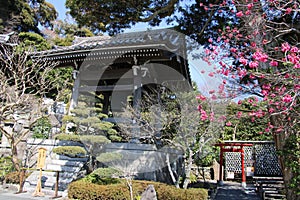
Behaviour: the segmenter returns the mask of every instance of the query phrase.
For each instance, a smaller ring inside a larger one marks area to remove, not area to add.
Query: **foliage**
[[[51,82],[51,86],[52,88],[44,95],[49,98],[55,99],[58,101],[62,101],[66,103],[69,101],[72,87],[73,86],[72,77],[73,68],[69,67],[65,67],[63,68],[56,68],[51,70],[45,77],[50,84]],[[42,36],[36,33],[30,32],[22,32],[18,34],[19,40],[21,41],[19,46],[16,48],[21,52],[25,50],[32,52],[31,51],[37,52],[35,51],[42,51],[46,50],[51,49],[52,45],[51,46],[50,41],[48,41]]]
[[[300,195],[300,190],[299,186],[300,178],[300,153],[299,147],[300,143],[300,138],[299,131],[297,134],[293,135],[286,140],[285,146],[283,150],[279,152],[282,155],[286,155],[287,157],[287,159],[285,161],[285,165],[289,168],[290,168],[292,172],[294,175],[291,179],[291,181],[289,185],[289,187],[295,190],[296,194]]]
[[[47,76],[48,81],[52,83],[52,89],[48,91],[47,96],[49,98],[55,99],[58,101],[62,101],[65,103],[67,103],[70,99],[72,91],[73,83],[72,75],[73,69],[72,67],[65,67],[63,68],[56,68],[51,71]]]
[[[7,174],[13,170],[13,164],[11,160],[11,157],[1,157],[0,160],[0,178],[1,176],[0,180],[3,180],[5,178],[6,174]]]
[[[222,140],[240,140],[245,141],[258,140],[258,141],[265,140],[269,140],[267,141],[273,140],[273,136],[266,128],[270,122],[269,117],[264,113],[267,108],[265,102],[257,100],[259,98],[250,97],[239,101],[238,103],[232,102],[228,105],[227,110],[227,114],[225,122],[225,126],[223,131]],[[261,109],[261,114],[255,118],[253,110],[258,110]]]
[[[70,184],[68,190],[68,197],[76,199],[104,199],[102,200],[109,199],[129,199],[130,195],[127,187],[123,179],[123,183],[108,185],[100,185],[88,183],[81,180]],[[171,186],[161,183],[146,181],[133,181],[133,191],[134,197],[139,197],[146,188],[150,184],[154,185],[157,195],[157,199],[172,200],[184,200],[197,199],[201,200],[207,199],[208,195],[206,190],[197,188],[198,189],[187,189],[187,190],[175,188],[174,186]]]
[[[122,159],[122,154],[115,152],[110,152],[106,153],[103,153],[98,156],[97,156],[96,160],[100,162],[106,164],[116,161],[118,161]]]
[[[33,132],[32,138],[48,139],[49,135],[50,135],[52,126],[51,125],[49,119],[47,117],[43,117],[39,119],[33,124],[32,132]]]
[[[88,29],[87,28],[78,26],[78,24],[74,23],[70,23],[65,20],[65,21],[60,20],[56,20],[53,24],[54,24],[53,29],[46,29],[42,30],[42,31],[45,36],[54,46],[54,47],[59,46],[68,46],[72,45],[74,40],[76,40],[76,37],[90,37],[95,35]]]
[[[81,142],[80,136],[78,135],[71,134],[61,133],[63,134],[59,134],[55,136],[55,139],[60,140],[70,141],[77,142]]]
[[[100,135],[84,135],[80,136],[81,141],[85,143],[101,144],[105,144],[110,143],[110,141],[107,137]]]
[[[119,176],[120,175],[120,171],[114,168],[109,167],[107,168],[99,168],[92,172],[92,174],[95,174],[102,178],[108,178],[116,176]]]
[[[212,165],[214,160],[218,158],[219,158],[219,151],[215,147],[209,146],[205,146],[202,151],[206,153],[200,154],[198,154],[198,155],[194,157],[194,163],[199,167],[208,167]]]
[[[5,175],[5,182],[8,183],[15,184],[19,184],[20,182],[20,176],[22,172],[14,171],[12,172],[11,172]],[[27,173],[25,175],[25,179],[31,174]]]
[[[164,17],[166,17],[174,13],[178,5],[179,1],[177,0],[156,1],[152,0],[142,1],[135,1],[133,0],[117,2],[104,0],[100,1],[92,0],[94,1],[82,1],[78,2],[74,0],[66,0],[66,7],[70,9],[70,14],[76,21],[80,26],[86,26],[92,30],[96,32],[103,31],[103,32],[107,31],[111,35],[120,32],[121,29],[130,27],[138,22],[148,22],[152,25],[158,25]],[[104,15],[101,13],[107,13]]]
[[[106,114],[102,113],[102,104],[103,96],[90,93],[91,94],[85,95],[80,95],[77,106],[72,110],[72,115],[65,118],[65,122],[69,123],[73,123],[74,126],[69,130],[81,135],[102,135],[106,137],[111,140],[111,136],[117,137],[117,132],[114,128],[114,124],[103,120],[103,119],[108,118]]]
[[[88,29],[87,28],[78,26],[78,24],[73,23],[69,23],[65,21],[59,20],[58,19],[55,23],[54,29],[55,33],[59,36],[63,36],[68,37],[66,36],[73,37],[75,36],[80,37],[91,37],[95,35]],[[65,46],[64,44],[63,46]]]
[[[58,155],[63,155],[71,157],[85,157],[87,153],[85,149],[83,147],[77,146],[58,146],[60,147],[56,147],[53,149],[53,153],[60,154]]]
[[[46,50],[51,48],[51,46],[47,41],[47,40],[40,35],[36,33],[30,32],[22,32],[18,34],[20,40],[25,47],[34,47],[34,50],[37,51],[41,51]]]
[[[32,55],[32,48],[20,48],[23,46],[8,46],[4,44],[0,44],[1,47],[0,56],[1,69],[0,74],[0,122],[9,121],[13,124],[12,131],[7,130],[2,126],[0,126],[1,133],[6,136],[11,147],[11,154],[13,163],[16,170],[20,172],[21,162],[18,153],[19,144],[27,137],[36,121],[40,118],[47,115],[45,106],[43,103],[44,97],[52,87],[52,84],[46,78],[48,74],[56,65],[56,63],[51,63],[40,58],[30,59]],[[18,44],[18,40],[12,43]]]
[[[100,152],[101,152],[103,145],[107,144],[111,142],[107,137],[100,135],[84,135],[80,136],[81,141],[86,147],[88,151],[91,156],[95,156]]]
[[[127,106],[120,115],[124,119],[134,119],[135,124],[130,123],[123,123],[119,125],[123,134],[127,134],[128,141],[135,138],[140,141],[146,143],[154,144],[160,147],[165,145],[180,150],[184,156],[183,172],[179,174],[172,171],[170,166],[171,165],[167,154],[164,165],[168,166],[169,172],[173,183],[178,187],[180,178],[184,178],[183,188],[187,188],[190,180],[190,175],[193,162],[195,157],[199,155],[209,154],[212,152],[204,151],[205,146],[209,145],[218,138],[218,130],[220,127],[220,123],[210,127],[210,120],[201,120],[200,115],[197,109],[197,97],[198,91],[190,91],[180,92],[180,90],[173,89],[175,92],[157,89],[150,89],[143,92],[142,100],[140,105],[141,109],[140,113],[132,106]],[[209,110],[211,106],[209,101],[202,102],[201,108]],[[138,126],[139,132],[138,134],[133,134],[132,130]],[[161,98],[158,98],[158,93]]]
[[[294,136],[298,134],[299,130],[298,126],[299,122],[299,75],[300,61],[299,38],[300,15],[298,11],[299,6],[299,2],[294,2],[282,1],[276,2],[269,0],[262,2],[258,1],[230,1],[236,23],[226,25],[221,29],[216,32],[217,34],[208,39],[209,44],[205,51],[205,59],[211,63],[216,63],[217,72],[224,77],[223,84],[219,86],[228,89],[225,93],[230,94],[231,98],[243,94],[259,96],[264,105],[256,107],[257,101],[249,102],[249,112],[254,119],[250,121],[261,125],[265,124],[264,131],[258,129],[252,126],[250,130],[262,132],[271,132],[274,139],[277,150],[282,152],[280,159],[286,187],[287,199],[298,199],[299,195],[296,190],[291,188],[295,179],[292,177],[297,177],[297,170],[287,166],[294,166],[294,160],[297,156],[292,159],[285,148],[289,148],[290,139],[297,143]],[[213,12],[225,6],[224,4],[215,3],[208,7],[201,3],[207,11]],[[231,125],[234,123],[227,121],[227,131],[233,131]],[[300,147],[295,145],[293,151],[298,152]],[[238,117],[240,113],[236,113]]]
[[[43,0],[35,1],[37,0],[28,0],[24,1],[20,0],[10,0],[6,1],[0,1],[0,33],[7,33],[13,31],[21,32],[24,31],[31,31],[39,33],[39,29],[38,26],[52,27],[52,23],[57,17],[57,13],[53,5]]]
[[[91,183],[96,183],[94,184],[104,185],[120,183],[120,179],[114,178],[122,174],[121,173],[119,170],[109,167],[107,168],[99,168],[95,170],[90,174],[83,178],[82,180]]]

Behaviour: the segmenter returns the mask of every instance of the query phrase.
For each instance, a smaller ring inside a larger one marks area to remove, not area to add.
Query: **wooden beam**
[[[83,80],[105,80],[114,79],[118,79],[122,77],[123,78],[133,78],[133,77],[132,73],[126,73],[131,69],[111,69],[113,70],[101,71],[102,70],[96,71],[84,71],[80,73],[80,79]]]
[[[79,88],[80,93],[81,92],[90,91],[132,91],[133,89],[133,85],[108,85],[106,86],[83,86]]]

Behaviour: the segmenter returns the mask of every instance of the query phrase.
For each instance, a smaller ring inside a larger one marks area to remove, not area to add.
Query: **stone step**
[[[86,162],[74,160],[65,160],[53,159],[49,161],[51,162],[47,164],[51,164],[59,165],[70,166],[76,166],[74,167],[78,166],[81,166]]]
[[[56,183],[56,177],[42,177],[42,187],[48,187],[52,188],[53,186],[53,189]],[[59,185],[62,184],[67,184],[73,181],[73,178],[68,178],[66,179],[59,179]],[[27,181],[28,184],[32,186],[36,186],[37,185],[37,181],[33,181],[31,182]]]
[[[73,173],[61,172],[59,174],[59,179],[68,178],[72,178],[70,177],[78,176],[72,172]],[[31,175],[31,176],[28,177],[27,180],[32,181],[36,181],[38,179],[39,175],[39,171],[33,171]],[[56,177],[56,172],[52,172],[44,171],[42,172],[42,176],[49,177]]]
[[[79,169],[79,173],[69,172],[60,172],[59,175],[59,181],[64,180],[71,180],[71,181],[79,177],[84,177],[82,176],[86,173],[84,171],[80,171]],[[43,171],[42,174],[42,182],[51,182],[55,183],[56,181],[56,172],[51,172]],[[39,171],[35,171],[25,180],[29,183],[32,184],[36,184],[37,181],[39,176]]]
[[[27,145],[33,145],[38,147],[41,146],[45,148],[47,148],[49,146],[55,147],[56,146],[81,146],[83,147],[85,145],[80,142],[69,141],[61,140],[42,139],[36,139],[28,138],[27,141]]]
[[[70,172],[74,174],[79,172],[81,169],[83,165],[83,163],[81,164],[80,165],[75,167],[76,166],[68,166],[53,164],[48,164],[46,168],[46,170],[50,170],[66,172]]]
[[[88,161],[88,157],[80,158],[81,157],[76,158],[78,157],[73,158],[66,156],[62,155],[54,154],[52,158],[56,160],[66,160],[75,161],[86,162]]]
[[[71,183],[73,180],[73,178],[68,179],[60,180],[59,179],[58,189],[59,191],[63,191],[66,190],[70,182]],[[52,179],[54,180],[47,180],[44,182],[42,182],[42,188],[48,189],[50,190],[54,190],[55,188],[56,183],[56,179]],[[36,180],[35,182],[30,182],[26,181],[24,185],[24,189],[25,187],[27,191],[27,188],[36,188],[37,184]]]

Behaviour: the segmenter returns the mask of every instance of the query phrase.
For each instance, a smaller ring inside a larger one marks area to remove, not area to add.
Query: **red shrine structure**
[[[223,172],[222,174],[223,168],[223,157],[225,152],[239,152],[241,156],[241,160],[242,182],[242,186],[245,187],[246,187],[246,182],[245,163],[245,154],[244,149],[243,147],[247,146],[251,146],[254,144],[246,143],[233,142],[219,143],[214,145],[220,147],[220,161],[219,184],[222,185],[223,183]]]

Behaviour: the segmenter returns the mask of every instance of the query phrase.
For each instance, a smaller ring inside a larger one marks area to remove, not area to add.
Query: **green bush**
[[[112,177],[121,175],[119,170],[112,168],[108,167],[110,168],[99,168],[94,171],[90,174],[83,178],[82,180],[91,183],[93,183],[101,185],[113,184],[120,183],[120,180],[117,178],[112,178]]]
[[[105,144],[110,143],[110,141],[107,137],[100,135],[81,135],[80,138],[82,142],[90,144]]]
[[[47,117],[43,117],[39,119],[34,123],[34,125],[32,129],[33,134],[32,137],[35,138],[44,139],[48,139],[51,132],[51,128],[52,128],[50,121]]]
[[[98,156],[97,156],[96,160],[102,163],[105,163],[106,164],[121,160],[123,156],[122,155],[122,154],[115,152],[108,152],[106,153],[102,153]]]
[[[60,155],[63,155],[71,157],[85,157],[87,153],[85,149],[83,147],[77,146],[60,146],[55,148],[54,147],[53,152]]]
[[[11,159],[11,157],[1,157],[0,160],[0,178],[2,181],[6,174],[7,174],[13,170],[13,165]]]
[[[5,175],[5,182],[8,183],[15,184],[19,184],[20,178],[20,173],[22,172],[15,171],[13,172],[11,172]],[[24,178],[26,179],[29,175],[29,173],[26,173]]]
[[[125,181],[120,179],[121,183],[115,184],[105,185],[101,185],[89,183],[82,180],[77,181],[70,184],[68,190],[68,196],[70,199],[93,200],[91,199],[106,200],[123,200],[130,199],[129,191]],[[157,194],[158,200],[190,200],[192,199],[203,200],[207,199],[208,195],[207,190],[203,189],[195,188],[185,190],[183,189],[179,189],[173,186],[164,184],[162,183],[146,181],[133,181],[133,193],[135,198],[140,197],[142,193],[150,184],[154,185]]]
[[[95,174],[102,178],[110,178],[114,176],[118,176],[121,175],[121,172],[118,170],[114,168],[110,167],[106,168],[99,168],[93,171],[91,174]]]
[[[81,142],[80,136],[79,135],[69,134],[58,134],[60,135],[56,135],[55,138],[55,139],[60,140],[70,141],[77,142]]]

